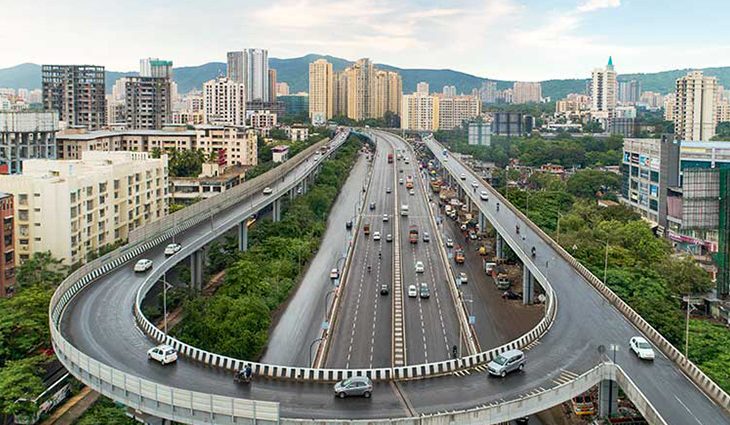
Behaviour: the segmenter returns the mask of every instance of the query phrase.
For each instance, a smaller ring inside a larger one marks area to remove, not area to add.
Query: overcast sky
[[[352,60],[361,57],[404,68],[449,68],[484,77],[503,79],[540,80],[555,78],[587,78],[592,68],[604,65],[611,54],[618,73],[649,72],[671,69],[730,65],[730,0],[717,0],[373,0],[120,0],[1,0],[0,69],[22,63],[100,64],[114,71],[137,70],[139,58],[151,56],[172,60],[176,66],[198,65],[213,61],[225,61],[226,51],[250,47],[268,48],[270,57],[287,58],[312,53],[328,54]]]

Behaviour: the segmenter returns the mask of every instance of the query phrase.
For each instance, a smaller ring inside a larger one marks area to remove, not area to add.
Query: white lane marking
[[[695,420],[698,424],[703,425],[702,423],[692,412],[686,405],[687,404],[683,403],[681,399],[675,395],[675,398],[687,411]]]

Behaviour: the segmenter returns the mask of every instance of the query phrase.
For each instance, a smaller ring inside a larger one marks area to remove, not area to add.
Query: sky
[[[592,69],[604,65],[611,54],[619,74],[730,65],[730,25],[725,21],[730,14],[730,0],[501,0],[126,0],[120,1],[98,0],[0,0],[3,29],[0,34],[0,69],[23,63],[98,64],[115,71],[137,70],[141,57],[156,57],[172,60],[176,66],[192,66],[214,61],[225,62],[226,52],[249,47],[268,48],[270,57],[287,58],[313,53],[326,54],[352,60],[366,56],[377,62],[404,68],[452,69],[487,78],[533,81],[557,78],[588,78]]]

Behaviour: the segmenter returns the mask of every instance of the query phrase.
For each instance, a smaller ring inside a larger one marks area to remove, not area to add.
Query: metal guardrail
[[[494,189],[480,177],[475,176],[497,198],[515,214],[549,245],[585,279],[595,289],[629,321],[653,342],[669,359],[673,361],[692,382],[705,394],[727,412],[730,412],[730,395],[720,387],[670,343],[664,337],[613,291],[579,262],[540,228],[531,221],[502,195]],[[430,139],[440,148],[433,152],[437,156],[445,147],[432,138]],[[454,158],[467,169],[469,169],[460,159]]]

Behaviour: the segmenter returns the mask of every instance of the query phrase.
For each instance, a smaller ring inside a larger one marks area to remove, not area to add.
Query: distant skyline
[[[0,34],[0,43],[6,47],[0,57],[0,69],[26,62],[49,64],[84,63],[102,65],[114,71],[138,71],[140,58],[152,56],[172,60],[176,67],[226,61],[226,52],[247,47],[268,48],[270,57],[287,58],[317,53],[354,60],[362,57],[404,68],[453,69],[482,77],[530,81],[564,78],[588,78],[592,69],[604,65],[611,54],[619,74],[730,65],[730,29],[723,20],[730,14],[730,3],[725,0],[702,0],[687,7],[686,3],[655,0],[556,0],[539,2],[527,0],[453,0],[447,3],[433,0],[372,1],[364,0],[254,0],[243,2],[232,0],[130,0],[112,3],[86,0],[42,1],[29,2],[6,1],[3,7],[4,30]]]

